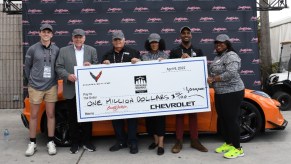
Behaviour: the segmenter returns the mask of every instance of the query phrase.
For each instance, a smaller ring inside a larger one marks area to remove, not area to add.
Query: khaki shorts
[[[57,85],[54,85],[56,86],[52,86],[49,90],[40,91],[35,89],[31,87],[28,87],[29,99],[30,103],[35,104],[39,104],[44,100],[46,102],[57,102],[58,99],[57,94]]]

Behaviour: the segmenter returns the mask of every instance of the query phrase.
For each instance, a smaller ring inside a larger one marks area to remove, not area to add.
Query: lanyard
[[[114,63],[116,63],[115,53],[113,51],[113,55]],[[124,52],[122,54],[120,63],[122,63],[123,62]]]
[[[52,52],[50,51],[52,51],[50,47],[49,49],[49,65],[51,62],[51,56]],[[44,55],[44,62],[46,66],[46,60],[47,56],[45,52],[45,48],[43,49]]]

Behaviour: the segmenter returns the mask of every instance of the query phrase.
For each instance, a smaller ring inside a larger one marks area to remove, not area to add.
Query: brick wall
[[[0,109],[14,109],[23,107],[23,63],[22,42],[22,15],[8,15],[2,12],[2,4],[0,4]]]

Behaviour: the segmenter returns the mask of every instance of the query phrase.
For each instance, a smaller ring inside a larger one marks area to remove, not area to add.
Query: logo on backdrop
[[[85,30],[85,34],[86,36],[89,35],[96,35],[96,31],[94,30]]]
[[[256,16],[252,16],[250,19],[250,21],[257,21],[257,17]]]
[[[227,28],[221,27],[214,27],[212,31],[213,33],[217,33],[224,32],[224,33],[228,31]]]
[[[258,38],[253,37],[250,42],[253,43],[258,43]]]
[[[119,29],[109,29],[107,33],[109,34],[107,35],[112,35],[112,33],[117,32],[122,30]]]
[[[122,11],[123,13],[122,8],[108,8],[107,11],[107,13],[122,13]]]
[[[110,23],[109,19],[95,19],[94,22],[94,24],[110,24]]]
[[[27,36],[38,36],[39,35],[39,31],[28,31]]]
[[[185,17],[175,17],[173,21],[175,23],[185,22],[189,22],[189,19]]]
[[[147,93],[147,79],[145,75],[141,75],[143,76],[134,76],[135,92],[136,93]]]
[[[96,10],[93,8],[82,8],[80,13],[82,14],[95,13],[96,13]]]
[[[135,7],[133,11],[134,12],[149,12],[149,8],[145,7]]]
[[[63,30],[58,30],[54,32],[54,35],[57,36],[69,36],[70,35],[69,31]]]
[[[174,44],[180,44],[181,43],[181,39],[175,39],[173,43]]]
[[[160,12],[175,12],[176,11],[174,7],[161,7],[160,10]]]
[[[240,39],[238,38],[231,38],[229,39],[231,43],[241,43]]]
[[[125,40],[125,45],[136,45],[136,41],[134,40]]]
[[[199,44],[213,44],[214,40],[215,39],[209,38],[201,38]]]
[[[250,27],[239,27],[238,32],[253,32],[253,29]]]
[[[241,48],[239,51],[239,53],[244,54],[248,54],[253,53],[253,50],[250,48],[243,48],[245,49]]]
[[[67,24],[70,25],[79,25],[83,24],[83,21],[79,19],[72,19],[68,20]]]
[[[214,18],[212,17],[201,17],[199,20],[199,22],[215,22]]]
[[[134,34],[149,34],[149,30],[147,29],[135,29],[134,32]]]
[[[96,46],[109,46],[110,45],[109,41],[105,40],[96,40],[94,44]]]
[[[42,19],[41,24],[46,24],[55,25],[56,23],[56,21],[54,20],[43,20]]]
[[[252,11],[252,7],[250,6],[238,6],[237,11]]]
[[[161,31],[161,33],[176,33],[175,29],[171,28],[162,28]]]
[[[260,62],[260,60],[258,59],[253,59],[252,62],[252,64],[259,64]]]
[[[40,9],[28,9],[27,14],[33,14],[31,15],[36,14],[43,14],[42,10]]]
[[[227,11],[227,8],[224,6],[213,6],[211,11]]]
[[[201,11],[201,7],[197,6],[189,6],[188,8],[187,6],[186,12],[192,12],[197,11]]]
[[[66,3],[83,3],[83,1],[81,0],[67,0]]]
[[[132,18],[122,18],[120,22],[121,23],[136,23],[136,19]]]
[[[30,46],[29,42],[22,42],[22,46],[25,47],[29,47]]]
[[[54,12],[54,14],[70,14],[70,11],[67,9],[55,9]]]
[[[147,23],[163,23],[162,19],[160,18],[148,18],[147,21]]]
[[[39,2],[47,4],[48,3],[56,3],[56,0],[42,0]]]
[[[22,25],[30,25],[29,21],[27,20],[22,20]]]
[[[202,29],[200,28],[191,28],[191,33],[202,33]]]
[[[239,22],[240,21],[239,17],[233,17],[235,16],[231,17],[227,17],[225,18],[225,22]]]
[[[255,75],[254,71],[252,70],[241,70],[240,73],[242,75]]]
[[[260,80],[256,81],[256,79],[253,83],[254,86],[261,86],[261,81]]]

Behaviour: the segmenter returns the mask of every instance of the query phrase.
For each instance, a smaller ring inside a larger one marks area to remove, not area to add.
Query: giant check
[[[196,58],[163,60],[161,61],[151,61],[139,62],[135,64],[127,63],[120,63],[105,65],[97,65],[86,67],[75,67],[75,74],[79,80],[75,83],[76,89],[78,122],[106,120],[141,117],[164,115],[169,115],[185,113],[190,113],[210,111],[210,105],[209,90],[207,82],[207,62],[206,57],[196,57]]]

